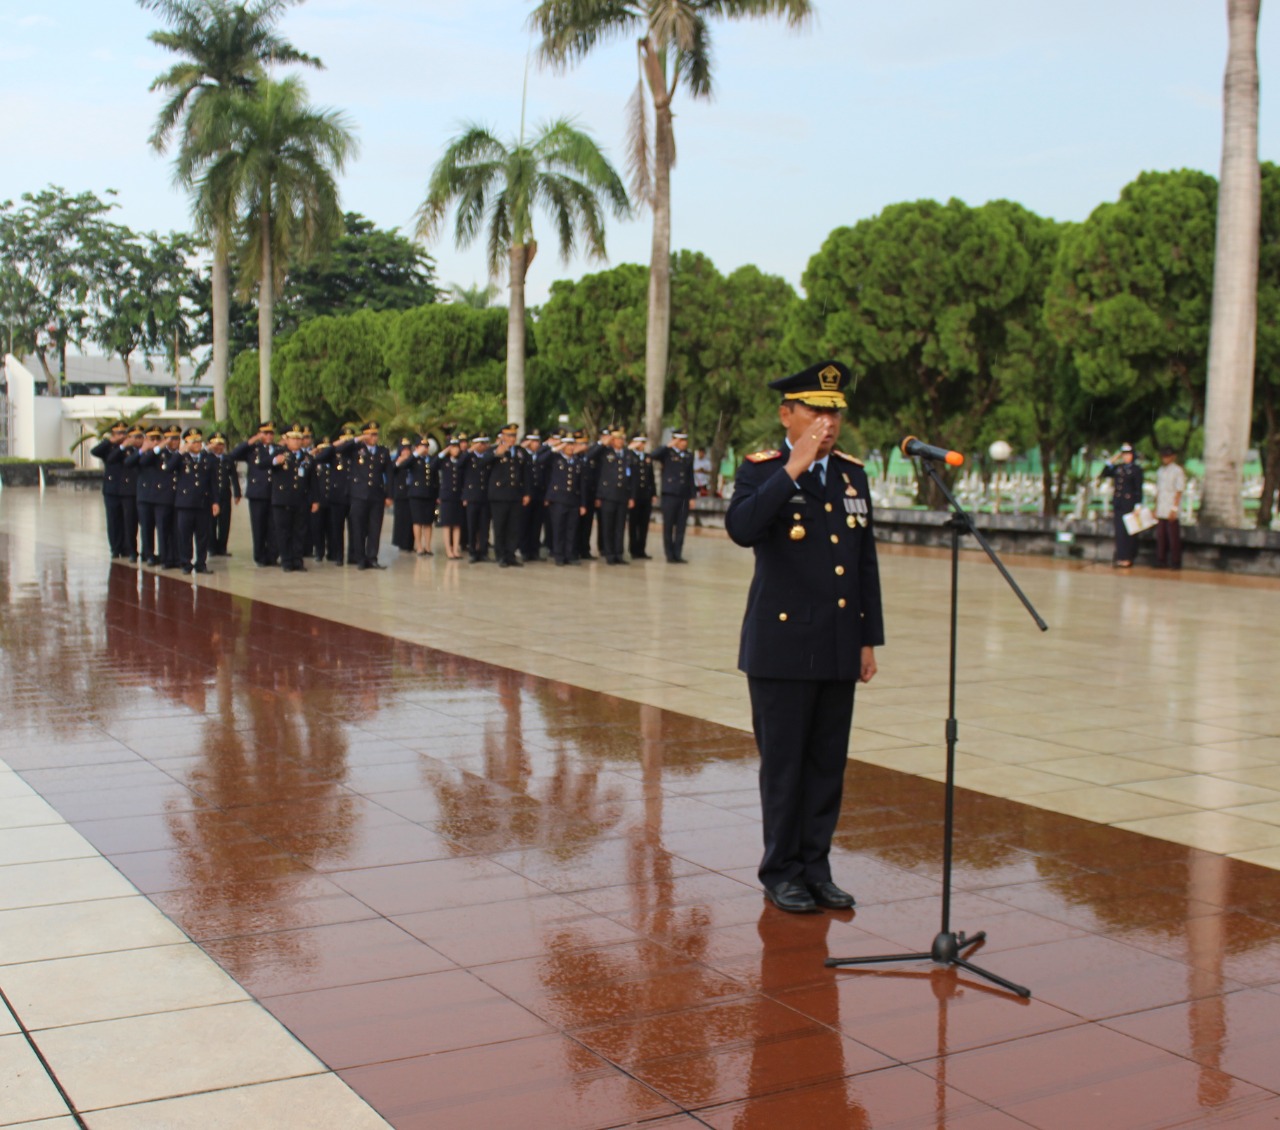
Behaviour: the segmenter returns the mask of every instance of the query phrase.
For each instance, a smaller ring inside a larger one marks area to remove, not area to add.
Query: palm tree
[[[712,92],[710,19],[783,17],[791,28],[802,26],[812,14],[812,0],[540,0],[529,21],[542,38],[538,53],[543,62],[562,69],[586,56],[597,44],[620,37],[637,36],[639,79],[629,105],[629,163],[634,198],[652,209],[653,223],[646,346],[646,428],[654,444],[661,432],[670,339],[670,257],[671,251],[670,174],[676,158],[672,103],[681,85],[692,97],[710,99]],[[646,108],[646,87],[652,106],[653,122],[651,143]]]
[[[180,149],[200,151],[204,140],[189,128],[194,109],[209,95],[251,90],[267,63],[297,63],[321,68],[320,60],[297,50],[274,29],[286,10],[301,0],[256,0],[234,3],[229,0],[137,0],[141,8],[158,13],[169,26],[151,33],[148,39],[183,59],[153,81],[150,90],[168,93],[149,141],[158,152],[164,152],[175,130],[181,133]],[[208,237],[212,253],[212,356],[210,370],[217,419],[227,419],[226,382],[229,366],[229,285],[230,219],[225,202],[208,202],[208,211],[197,215],[197,225]]]
[[[335,177],[358,149],[348,121],[341,112],[310,107],[302,81],[292,77],[278,82],[262,78],[249,93],[235,92],[205,99],[192,117],[192,126],[204,140],[201,156],[190,152],[190,160],[180,160],[181,173],[196,185],[197,209],[202,213],[235,214],[244,237],[242,287],[257,283],[260,386],[260,413],[268,419],[272,400],[271,371],[274,296],[291,261],[310,260],[345,230]]]
[[[567,262],[581,237],[589,258],[606,258],[603,209],[607,205],[619,219],[630,212],[624,184],[590,135],[576,128],[570,119],[559,119],[542,128],[536,137],[526,143],[522,122],[520,139],[507,145],[485,128],[472,124],[451,142],[432,173],[426,198],[418,211],[417,235],[424,240],[433,239],[452,203],[457,202],[455,242],[460,249],[471,244],[488,221],[488,268],[492,278],[500,277],[505,257],[510,289],[507,354],[507,394],[509,417],[525,429],[525,279],[537,249],[532,218],[538,206],[547,209],[557,230],[561,255]]]
[[[1205,479],[1199,521],[1207,525],[1240,526],[1244,521],[1241,494],[1244,457],[1250,434],[1256,343],[1258,263],[1261,210],[1261,177],[1258,156],[1259,85],[1257,43],[1260,0],[1227,0],[1229,43],[1224,83],[1224,121],[1221,176],[1219,194],[1205,417]]]

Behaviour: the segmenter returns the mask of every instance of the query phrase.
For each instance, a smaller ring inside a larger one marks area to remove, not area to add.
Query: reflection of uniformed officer
[[[244,496],[248,501],[254,561],[260,568],[276,564],[276,549],[272,543],[271,520],[271,493],[269,469],[274,459],[284,448],[275,444],[275,427],[272,421],[262,421],[254,436],[232,449],[229,457],[234,461],[247,463]]]
[[[203,435],[200,429],[190,428],[182,436],[181,448],[167,457],[166,467],[176,471],[175,509],[178,556],[184,574],[210,572],[206,563],[213,515],[220,510],[216,496],[218,470],[216,458],[203,449]]]
[[[609,445],[602,450],[598,460],[596,480],[596,503],[599,513],[602,554],[609,565],[627,564],[623,552],[627,513],[629,508],[634,507],[637,480],[631,456],[624,446],[625,434],[621,429],[614,429],[609,438]]]
[[[758,873],[768,898],[782,910],[798,912],[853,906],[853,898],[832,882],[828,856],[839,813],[856,684],[870,680],[876,671],[874,648],[884,642],[880,590],[868,479],[859,460],[834,450],[850,371],[840,363],[824,362],[769,385],[784,394],[779,417],[787,433],[786,449],[753,454],[740,468],[725,523],[732,540],[755,551],[755,570],[742,629],[739,666],[748,676],[755,734],[761,757],[760,780],[765,848]]]
[[[661,504],[663,516],[663,542],[666,559],[670,563],[684,563],[683,546],[689,511],[690,500],[696,495],[692,453],[688,451],[687,433],[677,431],[672,434],[672,444],[656,450],[651,458],[662,465],[661,484]]]

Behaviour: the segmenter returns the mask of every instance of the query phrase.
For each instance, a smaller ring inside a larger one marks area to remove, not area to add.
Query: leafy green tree
[[[998,367],[1008,346],[1009,319],[1024,307],[1033,284],[1032,257],[1003,206],[970,207],[955,199],[944,205],[928,200],[894,205],[852,227],[835,229],[802,276],[808,300],[798,304],[786,340],[793,363],[810,363],[817,357],[834,356],[846,360],[855,376],[852,416],[864,447],[887,450],[905,433],[917,433],[960,450],[971,450],[1001,391]]]
[[[611,209],[618,218],[628,214],[629,205],[622,182],[590,135],[565,118],[542,127],[533,138],[525,140],[523,120],[519,137],[508,144],[480,125],[470,125],[450,143],[431,175],[426,198],[419,209],[418,236],[429,241],[436,236],[450,207],[457,205],[454,235],[458,248],[469,246],[487,225],[487,265],[492,278],[500,277],[505,265],[509,288],[506,384],[509,414],[523,431],[526,422],[525,385],[526,338],[525,279],[538,247],[534,237],[534,213],[541,208],[548,212],[558,235],[560,252],[566,263],[581,240],[588,257],[605,259],[604,210]]]
[[[246,350],[236,356],[227,384],[228,415],[226,419],[233,434],[242,437],[251,436],[256,430],[257,425],[263,417],[259,415],[259,359],[256,351]],[[213,400],[206,407],[208,419],[215,420]]]
[[[670,173],[676,158],[672,105],[681,86],[693,98],[710,99],[712,92],[711,20],[780,17],[793,29],[807,22],[814,8],[809,0],[540,0],[529,21],[542,40],[538,51],[543,61],[562,68],[582,59],[600,44],[621,38],[635,41],[640,76],[629,106],[629,148],[633,198],[653,211],[653,233],[647,313],[646,356],[646,427],[652,442],[656,442],[662,427],[671,329],[671,212]],[[653,122],[651,131],[645,102],[651,103]]]
[[[1274,500],[1280,485],[1280,166],[1264,161],[1261,166],[1261,217],[1258,292],[1257,344],[1254,377],[1254,434],[1261,454],[1264,475],[1257,520],[1259,528],[1269,528],[1274,515]]]
[[[483,309],[493,305],[500,291],[492,282],[482,285],[477,283],[467,287],[452,283],[447,289],[448,301],[478,309]]]
[[[384,351],[389,387],[407,403],[430,405],[433,412],[441,412],[454,392],[468,390],[501,393],[503,387],[502,362],[507,326],[507,312],[499,307],[481,310],[450,304],[437,304],[403,312],[387,334]]]
[[[180,170],[197,184],[197,211],[224,210],[228,202],[242,221],[244,238],[242,286],[257,280],[259,336],[260,410],[265,417],[271,412],[274,296],[291,261],[303,261],[327,248],[342,228],[336,179],[357,147],[345,116],[337,111],[310,107],[301,81],[289,77],[281,81],[259,80],[250,93],[221,94],[204,99],[192,113],[202,143],[200,151],[188,150],[189,162],[180,159]]]
[[[90,333],[104,249],[115,241],[114,228],[104,218],[116,205],[88,192],[73,195],[53,184],[40,192],[22,194],[20,207],[9,200],[0,205],[0,314],[10,352],[34,354],[41,365],[51,396],[59,393],[69,345],[81,346]],[[56,373],[48,359],[52,351],[58,362]]]
[[[179,179],[191,189],[197,160],[210,158],[209,139],[198,124],[203,101],[251,91],[268,63],[322,66],[319,60],[300,51],[277,33],[277,26],[286,11],[301,0],[250,0],[233,4],[230,0],[138,0],[140,7],[158,14],[167,26],[151,33],[148,39],[181,59],[152,82],[151,90],[164,92],[168,97],[157,118],[150,142],[159,153],[167,148],[175,129],[181,133],[178,162]],[[208,237],[213,257],[211,284],[211,364],[217,419],[227,417],[224,386],[229,373],[230,259],[235,218],[232,200],[196,196],[197,228]]]
[[[356,420],[372,397],[388,389],[390,372],[386,359],[386,343],[395,335],[401,312],[363,310],[340,316],[312,318],[301,323],[296,331],[282,342],[277,355],[278,408],[283,417],[310,422],[322,432],[332,432],[336,426]]]
[[[132,362],[135,354],[146,349],[149,343],[148,319],[152,306],[151,296],[154,261],[145,242],[123,225],[104,225],[104,238],[97,249],[95,271],[98,282],[99,308],[91,324],[90,337],[108,357],[119,356],[125,370],[126,388],[133,388]]]
[[[1124,439],[1154,439],[1154,422],[1171,408],[1185,421],[1188,434],[1202,422],[1211,302],[1217,184],[1211,176],[1191,169],[1165,173],[1145,172],[1123,189],[1117,202],[1100,205],[1086,221],[1065,231],[1057,261],[1046,290],[1045,320],[1061,345],[1069,350],[1083,390],[1089,395],[1102,438],[1112,445]]]
[[[634,264],[622,264],[606,271],[586,275],[575,281],[561,280],[554,282],[534,328],[538,351],[538,379],[560,410],[578,417],[589,430],[613,422],[633,424],[644,417],[645,309],[648,269]]]
[[[382,229],[360,214],[348,212],[344,217],[345,233],[336,239],[328,253],[319,259],[299,264],[288,272],[278,303],[275,331],[277,336],[289,333],[312,317],[367,311],[403,310],[436,302],[440,294],[434,278],[434,261],[415,243],[394,229]]]
[[[672,277],[673,313],[670,392],[674,394],[676,418],[688,429],[698,445],[708,447],[712,466],[718,468],[729,447],[759,439],[760,423],[767,423],[767,434],[777,442],[776,395],[766,388],[768,381],[784,375],[781,353],[785,327],[796,295],[786,280],[765,274],[752,265],[740,268],[726,278],[703,254],[682,251],[673,256]]]

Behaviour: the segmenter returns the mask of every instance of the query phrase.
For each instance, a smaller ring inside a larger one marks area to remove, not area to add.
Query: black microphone
[[[901,442],[900,449],[904,456],[933,459],[942,461],[949,465],[958,467],[964,463],[964,454],[924,443],[914,436],[908,436]]]

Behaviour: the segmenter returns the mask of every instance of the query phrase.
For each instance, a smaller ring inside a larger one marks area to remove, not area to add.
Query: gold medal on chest
[[[846,489],[845,494],[850,497],[856,497],[858,494],[857,490],[852,485],[848,485]]]
[[[806,529],[801,525],[797,524],[792,526],[789,532],[791,540],[796,541],[803,540],[806,536]]]
[[[846,523],[849,528],[854,528],[857,524],[857,520],[855,516],[851,514],[849,514],[846,519]]]

